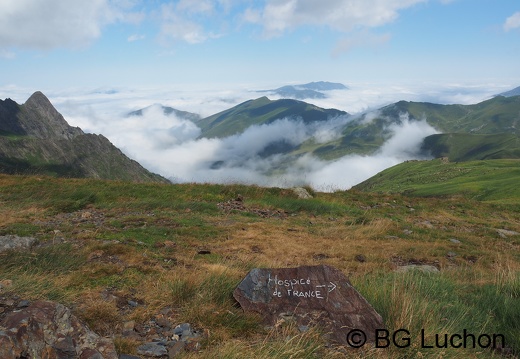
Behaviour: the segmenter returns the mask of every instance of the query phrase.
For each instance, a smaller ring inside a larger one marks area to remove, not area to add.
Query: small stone
[[[104,359],[102,355],[96,350],[95,349],[87,348],[80,354],[79,359]],[[72,353],[73,355],[76,353]]]
[[[497,233],[503,238],[508,238],[506,237],[512,236],[519,235],[520,233],[515,231],[503,229],[496,229]]]
[[[313,198],[312,195],[310,195],[306,189],[302,187],[296,187],[291,190],[298,196],[299,199],[309,199]]]
[[[454,238],[450,238],[449,241],[452,243],[456,244],[460,244],[461,242],[461,241]]]
[[[130,300],[127,301],[128,305],[130,305],[132,307],[137,307],[139,305],[136,301]]]
[[[25,308],[29,306],[30,305],[30,301],[26,300],[23,300],[18,303],[17,308]]]
[[[122,337],[130,339],[139,340],[139,341],[143,339],[142,338],[137,332],[133,331],[123,331],[121,335],[122,335]]]
[[[27,249],[32,247],[36,243],[36,239],[33,237],[22,237],[15,235],[7,235],[3,236],[0,236],[0,253],[7,250],[18,249]]]
[[[447,253],[447,257],[449,258],[453,258],[457,256],[458,255],[454,252],[451,251]]]
[[[359,254],[355,256],[355,260],[361,263],[367,262],[366,261],[366,257],[364,255],[360,254]]]
[[[411,271],[416,270],[427,273],[438,273],[439,271],[440,270],[436,267],[431,265],[423,265],[412,264],[408,265],[400,266],[397,269],[398,272],[407,272]]]
[[[179,325],[177,325],[174,329],[174,334],[178,335],[182,335],[183,333],[184,332],[189,331],[187,332],[191,332],[191,325],[188,323],[183,323]]]
[[[142,355],[150,357],[159,357],[163,356],[168,355],[168,351],[165,345],[160,345],[162,344],[154,342],[150,342],[142,345],[137,348],[137,354]]]
[[[170,359],[174,358],[178,355],[184,351],[185,347],[185,342],[181,341],[178,341],[170,347],[168,349],[168,358]]]
[[[126,331],[133,331],[135,327],[135,322],[134,320],[130,320],[123,323],[123,330]]]
[[[13,299],[4,299],[0,298],[0,306],[9,307],[14,306],[15,303]]]
[[[419,223],[421,224],[421,225],[425,227],[430,229],[434,228],[434,226],[430,221],[426,220]]]
[[[172,326],[170,321],[165,318],[157,318],[156,320],[155,318],[155,323],[161,327],[165,328],[170,329],[171,327]]]
[[[403,233],[407,235],[411,235],[413,232],[412,230],[406,229],[402,231],[404,232]]]
[[[300,332],[304,333],[305,332],[309,331],[310,327],[305,325],[300,325],[298,328]]]

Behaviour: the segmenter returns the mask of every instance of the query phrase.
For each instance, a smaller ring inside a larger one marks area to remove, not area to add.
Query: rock
[[[399,266],[397,269],[398,272],[407,272],[415,270],[421,271],[427,273],[438,273],[439,271],[440,270],[436,267],[431,265],[424,265],[426,264],[421,265],[413,264],[408,264],[410,265]]]
[[[177,341],[174,345],[168,348],[168,358],[170,359],[174,358],[184,351],[185,347],[185,342],[181,341]]]
[[[404,232],[403,233],[407,235],[411,235],[413,232],[412,230],[406,229],[402,231]]]
[[[133,331],[135,327],[135,322],[134,320],[130,320],[123,323],[123,331]]]
[[[503,229],[496,229],[496,230],[500,237],[505,238],[512,236],[519,235],[520,233],[515,231]]]
[[[30,301],[26,300],[22,300],[18,303],[17,308],[21,309],[19,308],[25,308],[29,306],[30,305]]]
[[[426,228],[433,229],[434,227],[434,226],[430,221],[426,220],[419,223],[419,224],[424,227]]]
[[[449,241],[454,244],[460,244],[461,242],[461,241],[454,238],[450,238]]]
[[[37,358],[64,358],[97,359],[116,359],[117,355],[113,342],[107,338],[102,338],[93,332],[73,315],[69,309],[58,303],[43,301],[36,301],[31,303],[26,307],[7,313],[0,322],[0,359],[12,359],[24,357]]]
[[[453,258],[457,256],[458,255],[454,252],[451,251],[447,253],[447,257],[449,258]]]
[[[139,355],[143,355],[149,357],[161,357],[167,355],[168,355],[168,350],[164,344],[157,342],[150,342],[142,345],[137,348],[137,352]]]
[[[171,326],[171,322],[168,319],[164,318],[156,318],[155,321],[155,323],[159,326],[163,328],[170,329],[172,325]]]
[[[12,286],[12,280],[0,280],[0,290],[4,289],[2,288],[7,288]]]
[[[188,323],[184,323],[175,327],[173,331],[174,334],[179,336],[182,341],[186,341],[189,339],[199,338],[200,334],[196,331],[192,329],[191,325]]]
[[[299,327],[317,325],[327,332],[331,340],[341,344],[348,344],[347,335],[351,329],[360,329],[366,333],[368,341],[375,342],[375,330],[384,328],[382,318],[372,307],[353,287],[341,271],[329,266],[321,265],[319,266],[306,266],[294,268],[270,269],[264,269],[256,268],[250,271],[234,291],[233,295],[245,311],[258,312],[264,319],[265,325],[275,325],[283,318],[294,320]]]
[[[367,262],[366,261],[366,257],[364,255],[360,254],[359,254],[355,256],[355,260],[361,263]]]
[[[15,235],[7,235],[3,236],[0,236],[0,253],[7,250],[20,249],[27,249],[32,247],[36,243],[36,239],[33,237],[22,237]]]
[[[309,199],[313,198],[313,196],[309,194],[307,190],[305,188],[301,187],[296,187],[291,190],[301,199]]]

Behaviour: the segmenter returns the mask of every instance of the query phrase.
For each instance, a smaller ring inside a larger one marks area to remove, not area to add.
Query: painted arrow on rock
[[[327,285],[320,285],[316,286],[316,288],[325,287],[327,287],[329,293],[336,289],[337,285],[332,282],[328,282],[331,284]]]

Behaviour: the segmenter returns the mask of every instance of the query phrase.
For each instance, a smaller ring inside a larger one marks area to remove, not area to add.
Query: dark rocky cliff
[[[45,174],[68,177],[81,177],[142,182],[152,182],[169,183],[166,179],[145,169],[138,163],[132,160],[125,155],[106,138],[102,135],[86,134],[79,128],[70,126],[42,92],[35,92],[22,106],[9,99],[4,101],[0,100],[0,172],[12,174]]]

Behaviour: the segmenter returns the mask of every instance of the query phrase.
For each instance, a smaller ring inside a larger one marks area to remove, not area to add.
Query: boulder
[[[234,291],[234,297],[245,311],[251,311],[260,314],[267,325],[274,325],[285,319],[293,319],[300,328],[316,325],[322,329],[330,340],[342,344],[350,345],[348,335],[355,330],[361,330],[366,336],[367,342],[374,342],[376,329],[384,329],[382,318],[373,308],[356,290],[342,272],[332,267],[324,265],[317,266],[304,266],[295,268],[267,269],[256,268],[250,271]]]
[[[117,359],[115,347],[111,340],[98,336],[77,318],[73,314],[68,308],[61,304],[47,301],[35,301],[26,306],[3,314],[0,318],[0,358],[5,359],[27,358],[72,359],[78,358],[83,359]]]
[[[36,243],[36,239],[33,237],[23,237],[15,235],[7,235],[3,236],[0,236],[0,253],[7,250],[24,249],[28,249],[32,247]]]

